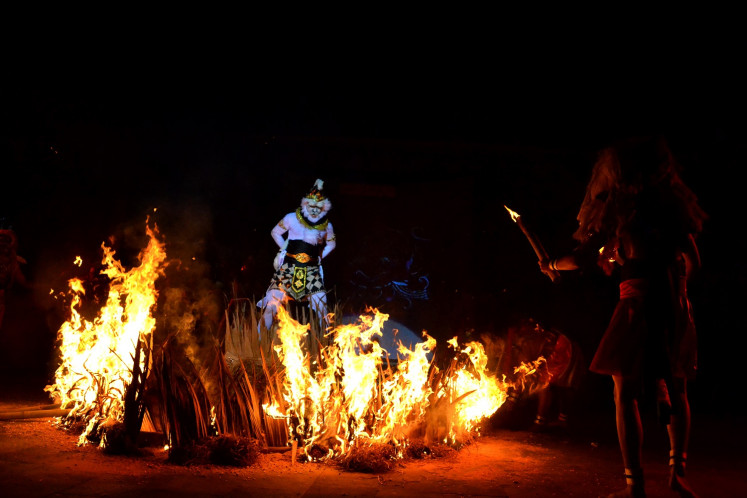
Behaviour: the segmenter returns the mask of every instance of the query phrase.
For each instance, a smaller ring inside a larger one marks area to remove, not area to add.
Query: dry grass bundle
[[[207,390],[197,368],[175,342],[167,341],[163,346],[158,355],[154,355],[152,371],[155,379],[151,388],[151,395],[158,407],[156,411],[160,417],[160,421],[171,447],[188,446],[193,442],[206,437],[211,433],[210,422],[211,415],[210,411],[211,405]]]
[[[457,449],[451,446],[445,444],[435,443],[436,444],[431,444],[427,447],[430,449],[430,458],[449,458],[454,457],[457,453]]]
[[[206,444],[198,441],[194,441],[187,444],[169,447],[168,461],[177,465],[185,466],[200,465],[206,465],[210,463],[210,447]]]
[[[158,425],[167,435],[174,461],[196,463],[206,460],[203,441],[215,436],[238,438],[249,438],[262,447],[287,445],[287,429],[283,420],[275,420],[265,414],[261,404],[282,398],[281,389],[282,368],[273,349],[273,331],[257,334],[256,304],[250,300],[233,300],[226,311],[225,336],[222,341],[216,340],[211,349],[202,349],[200,369],[181,341],[172,334],[158,347],[158,354],[154,358],[152,374],[148,388],[150,414],[155,416]]]
[[[413,459],[418,460],[432,458],[443,458],[455,455],[457,450],[448,445],[436,442],[428,443],[422,439],[416,439],[410,441],[406,449],[404,457],[408,459]]]
[[[58,427],[75,434],[80,434],[84,432],[88,424],[88,419],[85,415],[81,415],[71,412],[66,417],[62,417],[58,423]],[[96,431],[86,437],[88,442],[98,444],[100,441],[100,431]]]
[[[267,330],[261,316],[263,310],[258,307],[255,300],[247,298],[233,298],[227,304],[222,322],[225,326],[225,337],[222,345],[230,368],[236,368],[239,362],[261,366],[265,364],[271,366],[279,362],[274,347],[278,345],[275,325]],[[320,350],[329,345],[330,341],[324,326],[316,315],[310,311],[307,305],[289,301],[286,305],[287,310],[292,318],[300,323],[308,323],[310,327],[308,338],[307,349],[313,357],[319,354]],[[335,304],[329,310],[333,316],[342,316],[339,304]]]
[[[283,420],[277,420],[267,416],[262,408],[263,404],[283,399],[281,392],[283,370],[274,348],[278,343],[275,328],[267,330],[261,320],[256,302],[252,299],[234,298],[228,304],[224,314],[225,328],[221,327],[225,334],[222,341],[223,357],[225,366],[232,375],[232,380],[221,381],[222,386],[228,387],[230,392],[222,404],[220,412],[226,412],[226,407],[231,407],[231,412],[242,412],[241,419],[248,417],[248,423],[251,427],[250,434],[259,439],[264,446],[280,447],[288,444],[287,429]],[[237,433],[235,427],[231,428],[224,423],[224,432]],[[221,377],[228,380],[224,372]]]
[[[107,377],[106,373],[87,371],[97,391],[97,397],[89,404],[70,400],[65,408],[71,408],[70,412],[60,420],[59,425],[66,430],[82,434],[78,444],[91,443],[105,447],[109,444],[117,445],[109,453],[132,453],[146,412],[145,395],[145,381],[149,372],[148,365],[150,361],[150,346],[139,339],[133,356],[129,358],[133,366],[129,368],[132,378],[122,394],[121,389],[112,387],[112,383]],[[123,412],[120,420],[115,411],[120,405],[123,400]],[[145,369],[140,368],[141,354],[145,357]],[[119,360],[125,362],[124,357]]]
[[[183,446],[171,448],[169,452],[169,461],[176,464],[185,466],[210,464],[223,466],[242,467],[247,467],[252,465],[256,462],[261,450],[260,443],[254,438],[229,435],[220,435],[199,440]]]
[[[223,435],[213,439],[210,454],[211,463],[218,465],[227,466],[246,467],[255,463],[261,451],[261,446],[257,440],[253,438],[228,435]]]
[[[412,460],[416,460],[449,458],[455,456],[458,450],[449,445],[436,442],[429,443],[422,439],[414,439],[409,441],[403,454],[399,453],[397,448],[391,443],[385,443],[369,441],[359,441],[344,455],[338,458],[333,462],[342,468],[349,471],[365,473],[385,473],[394,469],[397,464]]]
[[[347,453],[338,459],[337,463],[346,470],[368,473],[382,473],[390,471],[396,465],[397,459],[397,451],[394,445],[387,443],[383,443],[359,440]]]
[[[215,387],[212,395],[215,411],[215,420],[216,428],[219,433],[253,437],[260,440],[264,443],[264,432],[262,427],[260,402],[253,387],[253,384],[241,363],[235,374],[232,373],[222,352],[216,347],[214,351],[214,357],[211,367],[211,371],[216,381],[211,384]]]
[[[103,452],[107,454],[116,455],[132,455],[137,456],[142,454],[141,450],[135,443],[124,423],[118,423],[105,427],[102,440]]]
[[[224,313],[225,335],[223,343],[223,347],[229,366],[233,370],[237,367],[239,362],[261,365],[264,359],[271,362],[275,360],[276,356],[273,347],[277,344],[275,330],[266,330],[264,324],[260,319],[255,301],[247,298],[235,298],[228,302]]]
[[[282,415],[287,413],[283,382],[285,370],[277,355],[275,330],[265,331],[255,303],[248,299],[233,299],[225,312],[225,323],[217,330],[225,336],[216,338],[211,350],[203,349],[202,368],[198,368],[174,343],[164,345],[154,361],[161,397],[157,413],[168,436],[171,461],[183,465],[215,464],[222,465],[248,465],[252,458],[253,448],[287,447],[291,432],[297,438],[302,436],[292,431],[299,425],[299,420],[269,417],[262,405],[273,405]],[[402,459],[442,458],[454,453],[454,444],[469,444],[467,433],[450,445],[429,442],[444,440],[442,434],[429,434],[427,426],[432,425],[447,432],[452,423],[450,417],[440,419],[472,391],[468,391],[456,399],[446,396],[441,404],[449,405],[432,407],[425,421],[404,421],[407,431],[403,436],[413,442],[400,448],[391,442],[374,442],[370,439],[347,441],[353,444],[346,453],[330,462],[350,471],[373,473],[388,472]],[[326,348],[332,340],[311,315],[311,320],[306,347],[310,368],[324,368],[328,361]],[[324,461],[330,454],[326,438],[306,448],[301,438],[299,455],[314,461]],[[450,388],[442,370],[436,368],[428,372],[427,385],[435,386],[434,392]],[[446,362],[446,372],[458,367],[474,368],[464,354]],[[379,384],[392,377],[393,371],[387,357],[387,364],[381,366]],[[371,412],[364,417],[371,417],[371,425],[376,421]]]
[[[225,366],[233,374],[235,383],[227,382],[234,411],[241,411],[246,413],[253,428],[251,434],[268,447],[283,447],[288,445],[288,428],[285,420],[268,417],[262,408],[263,403],[284,406],[283,385],[284,368],[274,348],[279,344],[275,326],[267,330],[261,317],[261,311],[254,300],[245,298],[235,298],[228,302],[223,321],[225,327],[220,327],[225,333],[222,343],[224,352]],[[292,301],[285,304],[292,317],[301,323],[309,323],[310,327],[307,338],[306,349],[311,357],[318,360],[310,365],[322,364],[322,352],[330,342],[327,332],[315,314],[310,312],[307,306]],[[332,316],[341,316],[338,304],[331,307]],[[222,432],[238,433],[235,428],[224,425]],[[228,403],[223,403],[219,410],[219,421],[222,416]]]

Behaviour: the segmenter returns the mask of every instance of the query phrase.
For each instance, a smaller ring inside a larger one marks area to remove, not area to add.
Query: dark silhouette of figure
[[[27,262],[17,254],[18,240],[14,231],[9,227],[5,228],[4,224],[0,226],[0,327],[2,326],[5,310],[5,301],[6,292],[10,291],[16,285],[26,288],[30,287],[24,275],[20,265]]]
[[[694,378],[696,366],[696,337],[686,282],[701,265],[695,239],[707,217],[699,206],[695,195],[683,182],[672,154],[665,140],[659,137],[630,139],[601,151],[595,164],[578,217],[578,228],[573,237],[581,243],[572,254],[538,263],[541,270],[573,270],[597,263],[609,276],[617,266],[620,274],[620,298],[590,366],[590,371],[613,376],[617,431],[625,469],[626,487],[610,496],[645,496],[644,477],[641,461],[642,431],[638,403],[647,382],[655,383],[660,416],[667,427],[670,441],[670,487],[682,496],[695,496],[684,477],[690,427],[690,411],[686,388],[687,380]]]

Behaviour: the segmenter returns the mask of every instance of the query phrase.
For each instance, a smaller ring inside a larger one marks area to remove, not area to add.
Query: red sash
[[[624,299],[628,298],[639,297],[644,295],[646,290],[646,283],[645,279],[629,279],[620,283],[619,287],[620,289],[620,299]]]

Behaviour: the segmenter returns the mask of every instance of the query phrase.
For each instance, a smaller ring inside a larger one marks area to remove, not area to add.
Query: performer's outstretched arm
[[[573,254],[569,254],[555,259],[550,259],[539,261],[540,270],[546,273],[549,271],[566,271],[577,270],[580,266]]]
[[[321,255],[321,259],[325,258],[330,253],[335,249],[336,245],[336,239],[333,227],[331,223],[328,223],[326,231],[325,245]]]
[[[289,229],[290,224],[287,218],[292,215],[286,215],[283,219],[276,224],[271,231],[271,235],[274,241],[275,241],[279,248],[283,248],[285,241],[284,235]]]

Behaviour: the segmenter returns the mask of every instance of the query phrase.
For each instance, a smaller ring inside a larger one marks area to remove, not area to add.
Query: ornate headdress
[[[330,201],[324,193],[323,188],[324,183],[321,179],[317,179],[311,189],[302,200],[302,205],[320,207],[324,213],[329,211],[332,206]]]

